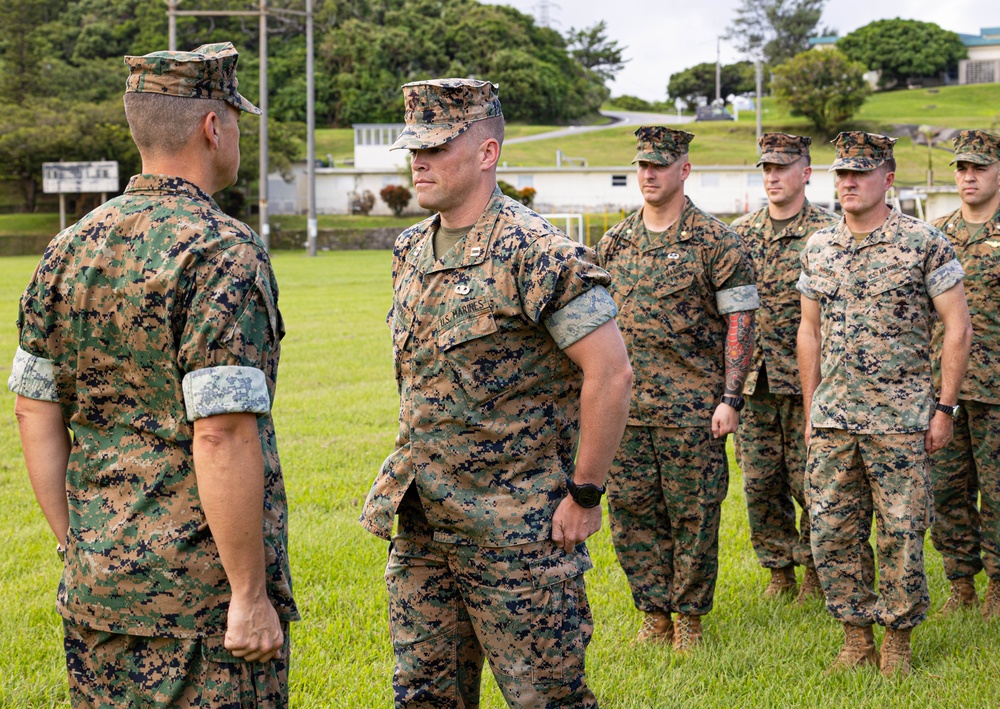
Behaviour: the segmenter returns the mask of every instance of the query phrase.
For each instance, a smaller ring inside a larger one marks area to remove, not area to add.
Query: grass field
[[[897,124],[928,125],[944,128],[974,128],[1000,131],[1000,83],[893,91],[873,94],[845,128],[890,133]],[[511,166],[554,166],[556,150],[562,150],[565,155],[585,158],[591,166],[628,165],[635,154],[634,126],[612,127],[608,129],[553,139],[504,146],[502,160]],[[742,111],[737,122],[689,122],[678,127],[697,135],[690,147],[692,163],[696,165],[753,165],[756,161],[756,121],[754,112]],[[806,119],[789,116],[772,98],[764,98],[762,122],[764,131],[784,131],[814,136],[812,155],[814,164],[831,164],[835,151],[824,136],[814,135]],[[926,184],[927,149],[904,137],[896,144],[897,182],[905,185]],[[329,151],[338,162],[353,155],[353,129],[325,129],[317,131],[317,154],[322,157]],[[948,163],[951,159],[950,144],[934,150],[934,166],[937,183],[950,184],[952,177]],[[510,125],[507,131],[508,138],[543,132],[552,127]],[[330,150],[320,150],[319,145],[330,145]]]
[[[274,412],[291,508],[291,555],[296,595],[304,620],[293,627],[292,707],[305,709],[390,707],[393,659],[387,631],[385,591],[382,580],[387,545],[362,530],[356,520],[374,474],[392,446],[397,412],[389,336],[383,319],[390,303],[388,252],[329,252],[311,260],[296,251],[274,256],[287,330]],[[719,580],[714,611],[705,618],[706,646],[683,659],[662,648],[636,648],[630,644],[640,620],[613,552],[606,524],[590,544],[596,568],[586,576],[597,627],[588,657],[588,678],[604,708],[625,709],[680,707],[964,708],[996,707],[1000,693],[1000,622],[987,627],[973,612],[942,620],[933,617],[914,633],[914,676],[890,682],[869,671],[825,678],[822,671],[840,649],[841,631],[817,600],[805,607],[760,598],[768,575],[758,567],[750,547],[740,475],[734,470],[723,512]],[[66,685],[61,647],[61,623],[52,606],[60,571],[50,532],[35,504],[23,469],[9,392],[0,419],[0,491],[7,520],[0,557],[0,707],[66,707]],[[16,347],[15,304],[34,267],[35,258],[0,258],[0,369],[6,369]],[[947,592],[939,557],[927,543],[928,566],[934,609],[942,604]],[[501,709],[503,702],[487,670],[482,709]]]

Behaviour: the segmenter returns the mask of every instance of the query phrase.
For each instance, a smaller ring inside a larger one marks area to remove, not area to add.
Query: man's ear
[[[220,120],[219,116],[214,111],[210,111],[202,120],[200,128],[202,134],[211,146],[215,149],[219,149],[220,131],[219,126]]]
[[[489,138],[480,146],[481,156],[481,168],[484,170],[490,170],[498,163],[500,155],[500,147],[497,139]]]

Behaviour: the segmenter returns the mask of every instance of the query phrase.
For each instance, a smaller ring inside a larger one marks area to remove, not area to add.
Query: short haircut
[[[477,142],[482,143],[489,139],[495,139],[501,148],[503,144],[505,123],[502,115],[476,121],[471,124],[468,131]]]
[[[229,104],[220,99],[197,99],[145,92],[129,92],[124,95],[124,104],[126,116],[133,139],[141,153],[160,154],[179,152],[186,146],[195,133],[201,121],[211,112],[215,112],[224,124],[235,118]]]
[[[893,172],[893,174],[896,170],[896,162],[894,157],[890,157],[885,160],[885,162],[879,167],[883,168],[884,173]]]

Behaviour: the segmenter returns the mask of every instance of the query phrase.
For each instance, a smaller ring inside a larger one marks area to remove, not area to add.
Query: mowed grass
[[[296,595],[304,620],[293,626],[292,706],[299,708],[390,708],[392,663],[383,579],[388,544],[363,531],[356,521],[372,478],[393,446],[398,404],[385,319],[390,302],[389,252],[327,252],[312,260],[298,252],[284,252],[273,258],[281,288],[280,303],[287,327],[274,411],[291,506],[291,553]],[[804,607],[760,598],[768,573],[760,569],[750,548],[740,474],[734,467],[723,511],[719,580],[714,611],[705,618],[705,647],[682,659],[665,648],[634,647],[631,642],[640,621],[612,548],[606,523],[590,544],[596,568],[586,576],[597,628],[588,656],[588,678],[604,708],[717,707],[915,707],[995,708],[1000,691],[1000,623],[986,626],[974,612],[947,619],[932,618],[914,633],[914,675],[908,680],[886,681],[871,670],[826,678],[822,672],[840,648],[841,630],[817,600]],[[59,618],[52,607],[60,571],[51,535],[33,499],[23,466],[9,392],[0,419],[0,487],[7,522],[0,552],[0,707],[60,707],[68,705]],[[37,259],[17,257],[0,260],[0,359],[6,369],[16,346],[16,303]],[[934,609],[942,604],[948,592],[939,556],[926,544]],[[499,709],[505,705],[487,669],[482,708]]]

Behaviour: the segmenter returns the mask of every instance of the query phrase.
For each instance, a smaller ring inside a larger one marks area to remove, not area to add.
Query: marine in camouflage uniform
[[[965,284],[974,336],[970,354],[970,366],[961,388],[953,442],[931,457],[931,478],[934,488],[936,518],[931,530],[931,540],[943,557],[946,576],[951,582],[951,594],[941,612],[946,614],[961,607],[979,604],[973,577],[985,567],[989,582],[982,612],[986,619],[1000,617],[1000,363],[995,355],[1000,345],[1000,310],[996,302],[996,287],[1000,278],[1000,136],[976,130],[961,131],[954,140],[955,179],[964,205],[934,222],[954,246],[966,275]],[[944,330],[938,323],[934,328],[935,384],[941,387],[940,361]]]
[[[582,574],[592,567],[584,539],[600,527],[602,485],[624,427],[631,376],[624,345],[614,323],[615,304],[607,292],[608,274],[596,266],[592,250],[570,240],[528,208],[502,195],[494,179],[503,121],[495,86],[481,80],[445,79],[404,85],[407,126],[393,147],[411,149],[414,184],[420,204],[439,213],[402,233],[395,243],[392,271],[395,298],[389,316],[400,401],[399,431],[394,452],[386,459],[371,488],[359,522],[372,533],[389,540],[395,514],[399,519],[386,570],[391,637],[396,656],[394,699],[398,707],[478,707],[482,662],[487,658],[506,701],[513,707],[594,707],[598,703],[585,681],[584,658],[594,628]]]
[[[252,229],[223,213],[208,194],[234,182],[238,163],[237,110],[260,112],[236,92],[236,50],[228,43],[202,46],[192,52],[162,52],[130,58],[125,107],[146,169],[165,165],[148,143],[165,125],[185,137],[175,155],[193,176],[154,173],[134,176],[125,191],[53,238],[21,299],[18,322],[20,340],[8,386],[15,393],[25,459],[38,499],[66,557],[56,605],[63,618],[71,698],[74,706],[275,707],[287,705],[288,623],[298,618],[289,572],[286,499],[271,413],[283,329],[276,283],[265,248]],[[194,126],[171,120],[173,110],[184,116],[193,99],[203,99],[204,117]],[[220,512],[220,506],[230,506],[239,520]]]
[[[756,315],[753,360],[744,387],[746,406],[735,438],[747,505],[751,542],[761,565],[771,571],[771,580],[764,594],[772,597],[796,591],[794,564],[806,567],[798,601],[822,594],[810,549],[808,505],[804,493],[806,450],[804,438],[805,417],[795,348],[800,316],[800,296],[796,289],[802,248],[814,231],[836,224],[838,217],[806,200],[805,187],[811,173],[809,147],[812,138],[782,133],[764,133],[758,141],[762,153],[756,166],[763,167],[763,180],[769,204],[734,221],[731,227],[740,236],[753,264],[761,306]],[[795,502],[801,511],[797,528]]]
[[[686,652],[701,640],[701,616],[711,611],[718,566],[718,534],[721,506],[728,488],[728,465],[724,436],[735,430],[743,400],[739,395],[750,363],[753,333],[753,310],[759,306],[751,264],[736,235],[724,224],[698,209],[683,193],[683,182],[690,170],[687,153],[692,134],[660,127],[640,127],[636,132],[639,182],[645,205],[607,232],[597,246],[600,264],[611,272],[611,292],[619,310],[618,323],[627,344],[635,378],[627,429],[609,478],[608,489],[613,544],[629,583],[636,607],[645,614],[638,641],[672,642],[675,649]]]
[[[884,196],[893,179],[892,138],[851,131],[836,137],[837,158],[832,166],[845,216],[836,226],[815,232],[804,249],[798,290],[802,293],[802,321],[798,341],[799,361],[812,436],[809,447],[807,481],[812,525],[811,546],[830,612],[844,624],[845,644],[830,670],[878,663],[884,675],[910,672],[910,630],[924,620],[929,601],[923,562],[923,537],[933,518],[933,505],[926,456],[951,438],[951,416],[936,409],[931,376],[931,328],[935,311],[945,325],[943,404],[954,404],[965,367],[970,331],[962,284],[963,272],[951,245],[937,229],[887,207]],[[879,592],[874,591],[874,562],[868,541],[874,507],[879,570]],[[873,622],[887,627],[880,660],[871,631]]]

